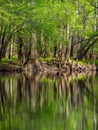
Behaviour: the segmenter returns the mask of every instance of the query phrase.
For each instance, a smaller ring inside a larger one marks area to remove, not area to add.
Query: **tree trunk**
[[[9,45],[8,53],[7,56],[8,58],[12,58],[13,52],[13,39],[11,39],[11,41]]]
[[[41,66],[40,67],[40,62],[39,62],[37,53],[36,42],[37,38],[36,40],[36,33],[33,33],[32,35],[33,41],[31,41],[31,47],[29,51],[29,55],[26,60],[25,64],[24,64],[28,71],[28,68],[30,71],[34,70],[32,71],[36,71],[40,70]]]
[[[20,65],[23,65],[25,57],[24,52],[24,45],[22,37],[18,36],[17,40],[18,44],[18,58],[20,62]]]
[[[71,39],[69,26],[67,23],[66,33],[68,42],[68,44],[66,48],[66,60],[69,60],[70,56],[71,46]]]
[[[79,59],[80,60],[82,60],[85,55],[86,55],[89,50],[98,40],[98,39],[93,39],[95,40],[90,43],[92,44],[90,44],[85,48],[83,50],[81,54],[80,52]]]

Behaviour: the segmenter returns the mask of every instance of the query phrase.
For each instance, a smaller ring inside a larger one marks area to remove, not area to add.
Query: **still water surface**
[[[98,130],[98,76],[93,74],[89,75],[73,75],[69,76],[65,74],[61,75],[59,74],[55,76],[54,75],[38,74],[27,75],[19,74],[14,74],[12,75],[0,75],[0,130]]]

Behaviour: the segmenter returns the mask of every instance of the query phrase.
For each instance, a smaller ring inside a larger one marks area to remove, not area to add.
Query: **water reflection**
[[[97,118],[98,114],[98,110],[97,106],[98,100],[98,76],[96,75],[73,75],[59,74],[55,75],[41,74],[42,73],[36,74],[32,74],[28,73],[30,74],[21,74],[5,76],[1,75],[0,78],[0,130],[32,130],[30,129],[39,130],[97,130],[98,128]]]

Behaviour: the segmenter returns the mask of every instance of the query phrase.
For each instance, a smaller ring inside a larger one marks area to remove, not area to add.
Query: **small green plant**
[[[43,61],[49,62],[50,61],[56,60],[56,58],[48,57],[50,58],[41,58],[38,60]]]
[[[13,64],[18,62],[18,59],[16,58],[8,59],[10,58],[3,58],[2,61],[3,64]]]

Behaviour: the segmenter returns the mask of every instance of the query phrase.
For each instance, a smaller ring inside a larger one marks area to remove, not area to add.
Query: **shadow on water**
[[[80,75],[76,74],[69,75],[63,74],[52,75],[48,74],[44,74],[40,73],[36,74],[27,73],[27,74],[2,75],[0,75],[0,130],[32,130],[30,129],[39,130],[97,130],[98,128],[97,118],[98,114],[98,106],[97,108],[98,100],[98,76],[94,74],[87,74],[89,75],[84,74]]]

